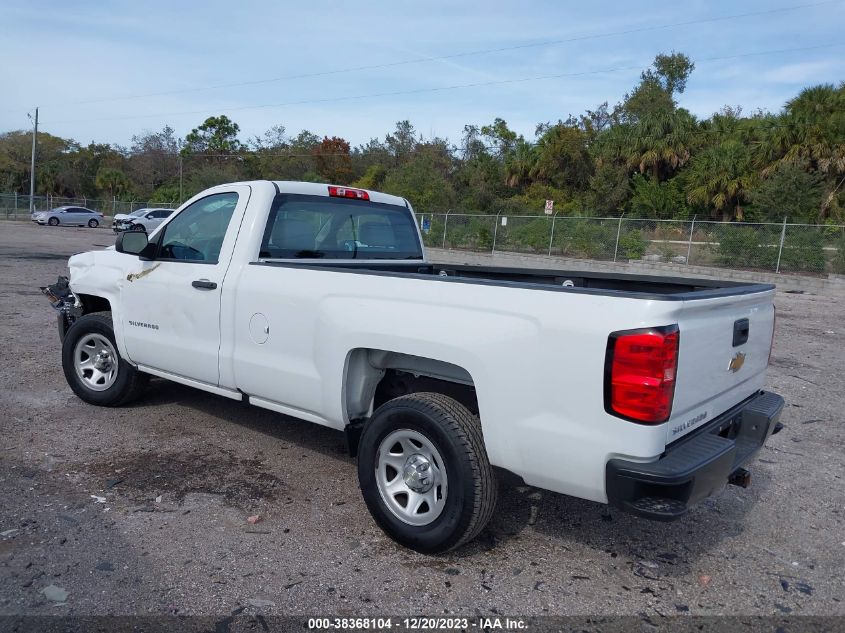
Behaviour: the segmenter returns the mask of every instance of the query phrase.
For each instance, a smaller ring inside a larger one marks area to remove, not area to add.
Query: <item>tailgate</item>
[[[705,299],[691,299],[683,302],[676,316],[680,331],[678,366],[672,414],[667,427],[667,443],[677,440],[760,390],[764,384],[774,325],[774,289],[761,292]]]

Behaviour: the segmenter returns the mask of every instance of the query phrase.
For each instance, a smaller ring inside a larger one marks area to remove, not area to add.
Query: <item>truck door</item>
[[[180,211],[155,236],[156,249],[153,261],[139,261],[139,271],[128,275],[122,290],[122,326],[127,354],[134,363],[214,385],[219,383],[218,355],[220,346],[220,307],[221,290],[251,189],[245,185],[234,185],[198,199]]]

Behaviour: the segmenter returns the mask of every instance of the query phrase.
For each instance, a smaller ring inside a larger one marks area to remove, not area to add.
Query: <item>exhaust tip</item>
[[[728,481],[729,484],[738,486],[742,488],[746,488],[750,486],[751,482],[751,473],[747,470],[743,468],[739,468],[730,475]]]

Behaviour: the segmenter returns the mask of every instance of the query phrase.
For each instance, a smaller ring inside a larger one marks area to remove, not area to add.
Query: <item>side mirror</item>
[[[117,252],[135,255],[140,255],[149,244],[148,237],[145,231],[125,231],[118,234],[115,245],[115,249]]]

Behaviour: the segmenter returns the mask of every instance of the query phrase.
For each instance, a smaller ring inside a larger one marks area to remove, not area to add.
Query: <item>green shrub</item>
[[[647,248],[647,243],[643,236],[641,231],[637,230],[633,230],[627,232],[620,236],[619,241],[619,250],[624,258],[629,259],[641,259],[645,253]]]
[[[821,234],[817,231],[788,226],[784,241],[780,264],[780,271],[800,271],[823,272],[826,266],[826,262]]]
[[[490,217],[450,216],[446,228],[446,247],[450,248],[483,251],[490,250],[493,242],[491,229],[493,221]],[[443,227],[443,216],[440,216],[439,231],[434,239],[437,247],[442,243]]]
[[[842,238],[834,245],[837,250],[832,262],[832,268],[834,273],[841,274],[845,274],[845,238]]]
[[[612,259],[614,252],[618,222],[605,223],[587,219],[583,220],[569,219],[561,222],[559,217],[555,230],[554,244],[563,256],[591,259]]]
[[[758,268],[775,268],[779,239],[779,235],[773,235],[771,231],[744,226],[726,226],[720,228],[717,233],[719,243],[716,250],[719,263],[733,267]]]
[[[537,218],[526,222],[512,217],[511,222],[514,226],[508,226],[504,232],[503,240],[497,244],[497,248],[509,249],[534,252],[547,251],[549,245],[551,226],[551,221],[547,218]]]

